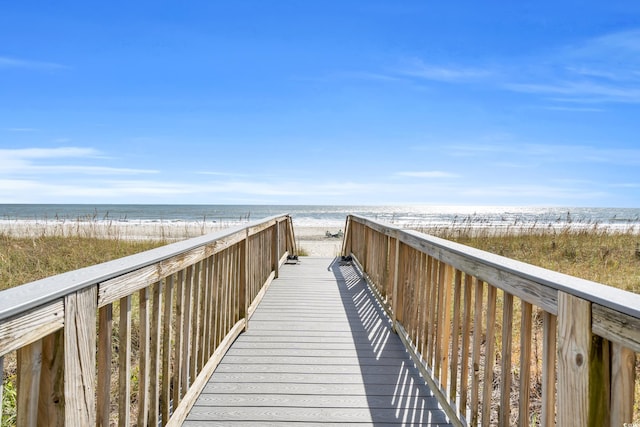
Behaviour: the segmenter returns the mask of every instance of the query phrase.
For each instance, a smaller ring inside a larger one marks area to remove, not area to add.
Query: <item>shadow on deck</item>
[[[392,332],[390,322],[353,266],[332,259],[302,258],[300,265],[284,265],[278,278],[273,282],[251,320],[249,330],[238,338],[223,359],[188,416],[185,425],[281,425],[285,424],[314,425],[423,425],[438,426],[451,425],[414,365],[398,337]]]

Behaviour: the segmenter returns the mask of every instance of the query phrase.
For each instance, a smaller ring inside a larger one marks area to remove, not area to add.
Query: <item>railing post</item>
[[[64,344],[65,361],[64,365],[65,426],[90,426],[96,424],[96,407],[95,403],[96,349],[97,291],[97,284],[66,296],[64,306],[65,311]]]
[[[560,291],[558,295],[558,426],[609,426],[608,402],[610,394],[608,341],[591,334],[591,302]]]
[[[343,239],[342,256],[348,256],[351,254],[352,250],[351,244],[352,238],[351,224],[352,220],[351,215],[348,215],[346,221],[345,226],[345,230]]]

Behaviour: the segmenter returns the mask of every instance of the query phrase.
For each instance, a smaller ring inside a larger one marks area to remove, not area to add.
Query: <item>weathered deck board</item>
[[[414,425],[449,426],[448,419],[413,365],[401,342],[391,330],[389,322],[353,268],[330,259],[303,258],[299,265],[284,265],[251,319],[248,330],[237,339],[216,370],[186,420],[185,426],[246,425],[363,425]]]

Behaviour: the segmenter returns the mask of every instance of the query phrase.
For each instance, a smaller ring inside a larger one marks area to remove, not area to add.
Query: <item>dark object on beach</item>
[[[635,250],[635,254],[636,258],[640,259],[640,243],[637,243],[636,246]]]
[[[336,233],[335,234],[328,231],[326,231],[325,236],[328,238],[338,238],[342,237],[344,233],[343,233],[341,229]]]

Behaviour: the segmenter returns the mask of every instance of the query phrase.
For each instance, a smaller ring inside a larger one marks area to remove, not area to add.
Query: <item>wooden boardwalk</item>
[[[184,426],[242,425],[376,425],[410,425],[449,426],[448,419],[412,362],[399,339],[391,330],[389,321],[353,267],[333,259],[319,258],[302,258],[298,265],[282,265],[278,278],[272,284],[251,320],[248,331],[240,336],[223,359],[190,412]]]

